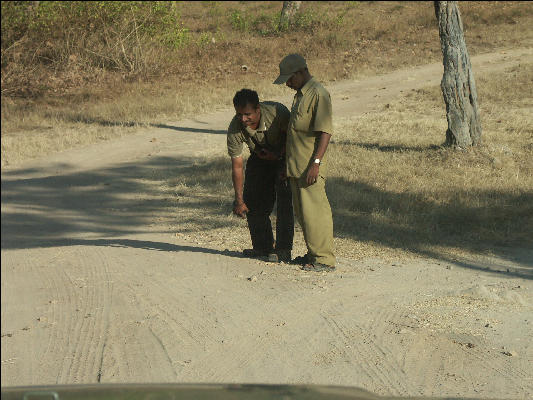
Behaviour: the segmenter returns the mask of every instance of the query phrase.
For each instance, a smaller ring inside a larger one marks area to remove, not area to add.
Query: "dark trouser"
[[[247,161],[243,194],[243,199],[249,210],[247,217],[253,248],[258,251],[272,251],[274,241],[271,222],[269,217],[273,210],[274,204],[277,199],[276,240],[276,250],[292,250],[294,230],[294,220],[292,204],[292,195],[288,180],[281,181],[279,177],[280,173],[284,167],[284,162],[263,160],[253,153]]]

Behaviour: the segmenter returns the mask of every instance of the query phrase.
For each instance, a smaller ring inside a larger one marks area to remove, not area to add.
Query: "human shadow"
[[[197,128],[171,125],[162,123],[146,123],[131,121],[114,121],[96,117],[90,117],[80,113],[67,113],[60,116],[62,119],[68,122],[81,123],[91,125],[95,124],[100,126],[107,127],[151,127],[163,129],[169,129],[184,132],[219,134],[226,134],[227,130],[215,129]],[[46,116],[51,117],[51,114]]]
[[[183,132],[203,133],[220,134],[226,134],[228,130],[218,130],[212,129],[196,128],[179,126],[175,126],[166,124],[149,124],[149,126],[153,127],[166,129],[170,129]]]
[[[91,246],[108,247],[131,248],[141,249],[154,251],[171,252],[188,252],[221,255],[238,258],[245,258],[242,254],[242,252],[232,251],[228,249],[222,250],[215,249],[198,246],[183,245],[145,240],[117,238],[103,239],[66,239],[47,240],[41,242],[39,247],[52,247],[75,246]]]
[[[45,113],[45,117],[50,118],[59,118],[67,122],[79,123],[83,123],[89,125],[93,125],[93,124],[106,127],[114,127],[116,126],[125,127],[142,126],[146,124],[133,121],[113,121],[97,117],[92,117],[85,115],[81,113],[72,113],[68,112],[68,113],[53,114],[49,113]]]
[[[533,192],[517,194],[494,190],[467,192],[458,195],[453,204],[439,204],[425,199],[415,193],[395,193],[361,182],[336,177],[328,179],[327,191],[333,211],[335,236],[349,238],[364,242],[372,242],[392,248],[405,249],[417,254],[453,263],[466,268],[505,274],[533,279],[533,251],[526,250],[533,248],[533,226],[532,222],[533,208]],[[464,249],[479,254],[484,254],[488,248],[493,255],[508,262],[499,264],[484,265],[456,257],[452,257],[433,249],[439,246]],[[488,208],[477,207],[472,199],[480,199],[481,204],[490,203],[489,199],[500,199]],[[516,233],[511,241],[506,239],[512,226],[523,230]],[[523,249],[524,256],[518,257],[509,250],[516,248]],[[511,270],[506,267],[511,261],[514,266]],[[506,207],[510,204],[516,207]]]
[[[442,146],[435,145],[423,146],[415,146],[393,145],[381,145],[378,143],[373,143],[355,142],[352,140],[341,140],[333,142],[339,145],[359,147],[368,150],[377,150],[381,152],[424,152],[430,150],[441,150]]]

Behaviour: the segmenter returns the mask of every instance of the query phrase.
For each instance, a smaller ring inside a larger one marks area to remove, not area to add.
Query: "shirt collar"
[[[299,94],[303,95],[313,86],[315,81],[314,77],[311,77],[305,84],[303,87],[298,90]]]

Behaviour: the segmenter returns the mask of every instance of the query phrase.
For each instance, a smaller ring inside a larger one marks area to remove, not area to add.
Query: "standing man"
[[[302,228],[308,251],[305,256],[296,258],[296,262],[303,264],[302,269],[308,271],[331,271],[335,269],[335,257],[333,251],[333,225],[331,209],[325,190],[325,162],[324,157],[332,132],[332,109],[330,93],[309,74],[305,58],[297,54],[289,54],[279,64],[280,74],[273,84],[285,84],[296,92],[293,101],[287,135],[286,151],[287,155],[287,173],[291,186],[295,213]]]
[[[291,192],[285,173],[285,150],[286,134],[290,116],[290,112],[283,104],[274,102],[259,102],[258,93],[249,89],[242,89],[235,94],[233,101],[236,113],[229,126],[227,137],[227,148],[232,161],[232,178],[235,194],[233,213],[247,219],[253,248],[244,250],[243,255],[247,257],[260,257],[267,256],[270,262],[290,262],[293,242],[294,226]],[[277,199],[276,237],[275,248],[270,216]],[[251,152],[246,165],[246,171],[243,175],[243,146],[245,142]]]

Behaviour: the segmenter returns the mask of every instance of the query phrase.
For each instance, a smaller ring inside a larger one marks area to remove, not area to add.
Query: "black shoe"
[[[299,256],[292,260],[291,263],[291,264],[304,265],[308,264],[309,262],[307,254],[303,255],[305,256]]]

